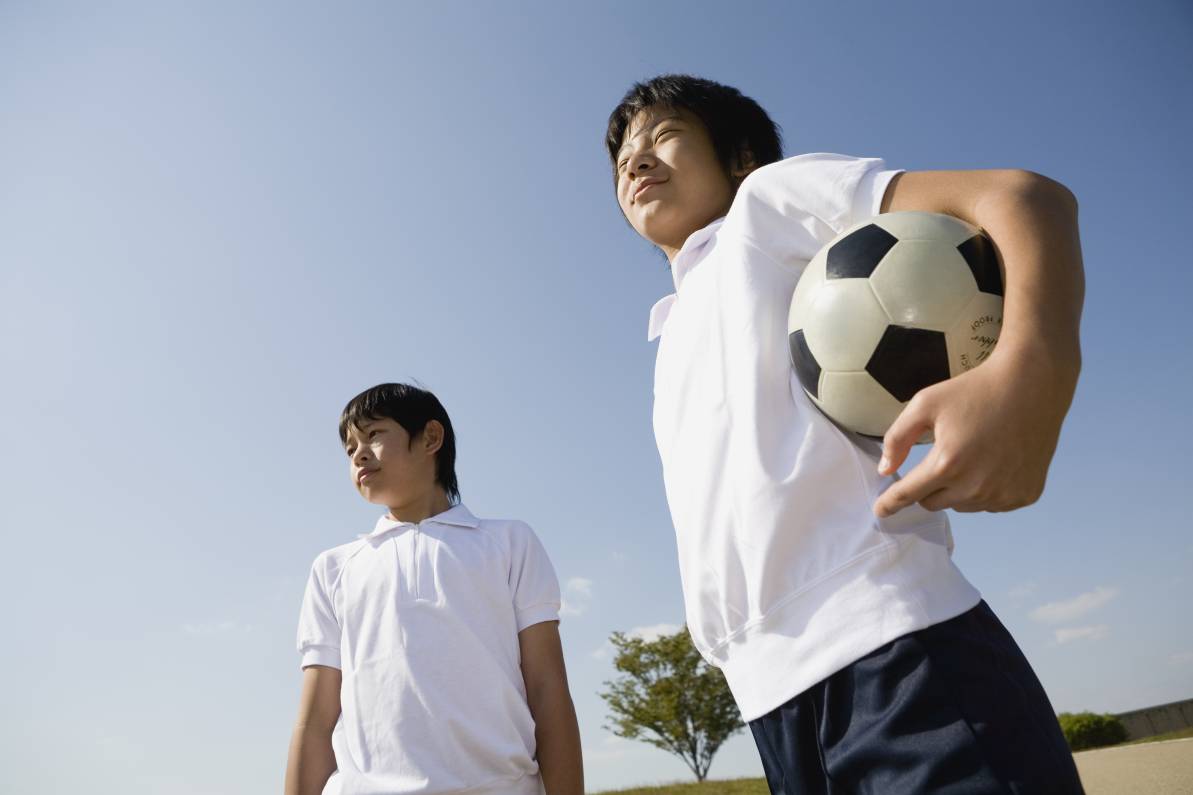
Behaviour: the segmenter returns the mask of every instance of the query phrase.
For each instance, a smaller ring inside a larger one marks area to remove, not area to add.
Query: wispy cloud
[[[674,634],[682,629],[682,625],[665,623],[635,627],[625,633],[627,637],[636,638],[646,641],[652,641],[664,635]],[[607,640],[603,645],[591,652],[590,656],[594,659],[603,660],[612,658],[616,648]]]
[[[583,614],[591,603],[593,588],[593,580],[582,577],[571,577],[565,583],[562,594],[560,612],[560,616],[578,616]]]
[[[1074,620],[1104,605],[1116,597],[1119,592],[1117,588],[1101,586],[1094,590],[1069,599],[1045,604],[1033,610],[1029,616],[1034,620],[1044,623],[1061,623]]]
[[[682,627],[678,625],[667,623],[660,623],[658,624],[635,627],[625,634],[630,637],[637,638],[647,641],[654,640],[664,635],[669,635],[678,632]]]
[[[1186,665],[1193,664],[1193,651],[1187,651],[1171,654],[1168,659],[1169,663],[1173,665]]]
[[[1067,628],[1059,628],[1054,631],[1055,643],[1062,644],[1079,640],[1086,640],[1093,641],[1105,638],[1109,632],[1109,628],[1105,625]]]

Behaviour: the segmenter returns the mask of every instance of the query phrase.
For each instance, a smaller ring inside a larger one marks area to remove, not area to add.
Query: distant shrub
[[[1080,713],[1061,713],[1058,717],[1063,734],[1071,750],[1076,751],[1112,745],[1123,742],[1127,739],[1127,730],[1120,720],[1112,714],[1097,714],[1089,712]]]

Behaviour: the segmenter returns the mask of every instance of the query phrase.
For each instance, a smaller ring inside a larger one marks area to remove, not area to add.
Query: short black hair
[[[422,432],[431,419],[440,422],[444,429],[443,443],[436,455],[436,480],[444,489],[453,505],[459,501],[460,495],[455,471],[456,443],[455,433],[445,408],[434,394],[418,387],[401,383],[383,383],[364,391],[350,400],[341,413],[339,424],[339,434],[342,444],[346,444],[349,426],[358,427],[367,420],[391,419],[403,427],[412,439]]]
[[[669,73],[635,84],[625,95],[609,117],[606,138],[606,144],[616,177],[617,154],[621,147],[626,130],[635,116],[642,111],[653,106],[687,110],[699,118],[708,131],[716,154],[727,174],[747,151],[757,167],[782,159],[782,141],[780,128],[756,101],[742,94],[738,89],[694,76]]]

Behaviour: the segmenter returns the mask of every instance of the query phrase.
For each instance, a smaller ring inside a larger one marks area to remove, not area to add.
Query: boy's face
[[[694,114],[682,109],[652,107],[642,111],[628,124],[616,162],[616,193],[623,214],[638,233],[662,249],[671,261],[689,235],[727,212],[734,194],[734,186],[718,159],[705,126]]]
[[[435,485],[436,471],[436,453],[442,445],[442,425],[433,420],[413,439],[399,423],[388,418],[363,421],[359,426],[349,425],[345,445],[350,464],[350,475],[357,489],[367,501],[393,508],[409,504],[423,496]]]

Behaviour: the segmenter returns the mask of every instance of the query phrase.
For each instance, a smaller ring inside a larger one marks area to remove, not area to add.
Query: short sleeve
[[[518,523],[511,535],[511,563],[510,580],[518,632],[538,623],[558,620],[561,603],[561,596],[557,576],[544,548],[534,532],[526,525]]]
[[[341,631],[333,606],[328,579],[328,557],[322,554],[312,566],[303,599],[298,625],[297,644],[303,669],[314,664],[341,669],[341,657],[340,653]]]
[[[750,174],[741,186],[726,221],[726,226],[733,228],[779,262],[807,262],[824,245],[850,226],[873,217],[880,211],[882,200],[892,178],[901,172],[887,169],[883,160],[876,158],[859,158],[836,154],[817,153],[796,156],[763,167]]]

